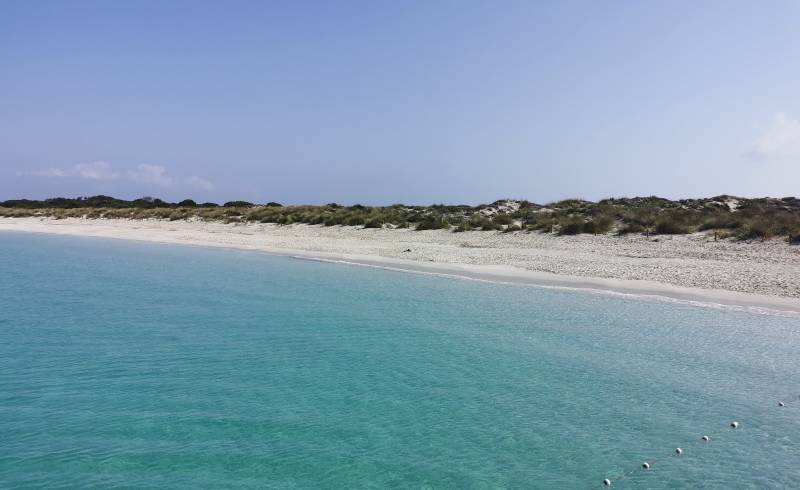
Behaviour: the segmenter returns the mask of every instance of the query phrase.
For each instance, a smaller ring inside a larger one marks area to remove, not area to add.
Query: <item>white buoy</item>
[[[604,485],[607,486],[611,486],[612,483],[610,479],[604,479],[603,482]]]
[[[701,439],[706,442],[708,442],[710,440],[709,436],[705,435],[703,435]]]
[[[733,427],[734,429],[739,427],[739,422],[735,421],[733,423],[732,421],[730,425],[732,429]]]
[[[650,467],[650,464],[646,462],[645,461],[642,465],[642,468],[647,469],[651,468]]]
[[[681,455],[683,451],[682,448],[676,448],[675,450],[676,454]]]
[[[785,405],[785,403],[781,401],[778,404],[779,407],[784,407]]]

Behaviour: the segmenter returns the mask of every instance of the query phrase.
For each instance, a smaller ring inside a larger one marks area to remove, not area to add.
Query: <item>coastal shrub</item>
[[[502,226],[507,225],[509,225],[513,223],[513,219],[511,216],[504,214],[498,214],[494,216],[493,215],[492,221],[494,224]]]
[[[609,232],[614,224],[614,220],[609,216],[597,216],[592,219],[584,223],[583,228],[583,233],[602,234]]]
[[[673,219],[667,218],[660,218],[656,223],[655,232],[660,235],[680,235],[686,233],[690,233],[688,229],[684,224],[677,221]]]
[[[656,219],[656,214],[657,210],[646,208],[629,208],[623,209],[618,213],[619,218],[624,224],[637,225],[643,230],[654,226]]]
[[[171,212],[168,217],[169,221],[173,221],[185,219],[189,216],[187,211],[183,210],[178,210]]]
[[[127,218],[132,215],[132,209],[118,208],[112,208],[105,211],[103,217],[107,219],[114,219]],[[68,216],[63,212],[55,213],[55,217],[62,219]]]
[[[200,214],[200,218],[207,221],[222,220],[226,215],[227,211],[223,208],[218,207],[216,208],[209,208],[203,209]]]
[[[698,227],[699,232],[711,229],[733,229],[740,228],[743,224],[740,217],[730,214],[726,214],[722,215],[716,215],[705,219]]]
[[[443,218],[445,217],[438,215],[427,215],[420,220],[417,224],[415,229],[418,230],[448,229],[451,227],[448,221]]]
[[[353,215],[355,216],[349,216],[346,221],[347,226],[354,226],[363,225],[365,222],[362,216],[358,215]]]
[[[377,219],[373,218],[368,220],[364,223],[364,228],[381,228],[383,227],[383,223]]]
[[[279,215],[276,220],[275,223],[282,225],[288,225],[293,223],[294,221],[293,217],[290,215]]]
[[[341,215],[337,214],[327,216],[324,220],[323,223],[324,226],[333,226],[342,225],[343,223],[343,218]]]
[[[371,207],[363,205],[343,206],[334,203],[323,206],[283,206],[274,201],[260,207],[246,201],[228,201],[225,208],[210,202],[197,204],[191,199],[170,203],[154,197],[145,197],[130,201],[103,196],[73,198],[60,197],[38,201],[25,199],[0,202],[0,216],[50,216],[56,218],[78,217],[115,219],[163,219],[176,220],[196,218],[206,221],[223,221],[235,217],[237,222],[280,223],[303,223],[328,226],[341,225],[408,227],[410,223],[419,229],[451,228],[450,224],[456,224],[454,231],[481,230],[497,230],[514,231],[518,225],[521,229],[554,232],[564,235],[582,233],[607,233],[616,227],[617,234],[649,232],[674,234],[708,230],[716,230],[718,238],[724,229],[742,239],[797,236],[800,229],[800,199],[791,197],[779,199],[771,198],[750,199],[719,196],[713,198],[672,201],[655,197],[605,199],[597,203],[575,199],[560,201],[547,208],[528,202],[520,202],[519,207],[506,207],[506,201],[497,201],[491,204],[475,206],[437,204],[430,206],[411,206],[399,204],[383,207]]]
[[[173,210],[170,208],[156,208],[151,210],[153,217],[159,219],[168,219],[172,216]]]
[[[478,230],[489,231],[502,229],[502,225],[487,217],[479,213],[475,213],[467,220],[465,226],[464,224],[465,229]]]
[[[534,226],[538,220],[545,218],[545,216],[543,213],[539,213],[531,209],[521,209],[511,215],[519,221],[522,228],[526,228]]]
[[[636,223],[630,223],[622,226],[617,230],[617,235],[626,235],[632,233],[645,233],[645,227],[640,224]]]
[[[18,218],[34,216],[34,210],[28,209],[4,208],[2,214],[4,217]]]
[[[482,229],[486,225],[490,225],[491,221],[487,218],[481,214],[477,213],[473,215],[466,221],[469,229]]]
[[[537,230],[546,233],[552,233],[555,229],[556,225],[558,224],[558,220],[551,214],[547,214],[537,218],[529,227],[532,230]]]
[[[559,221],[559,226],[558,235],[574,235],[582,233],[584,230],[585,222],[580,218],[574,217],[570,217]]]
[[[774,235],[786,235],[793,234],[800,226],[800,214],[790,215],[786,214],[774,215],[772,214],[766,217],[765,216],[765,221],[770,224]]]
[[[769,227],[762,223],[752,222],[745,225],[739,235],[739,238],[744,240],[751,239],[765,239],[769,238],[773,236],[772,231]]]
[[[550,207],[571,210],[578,210],[583,208],[590,203],[579,198],[572,198],[570,199],[566,199],[547,205]]]

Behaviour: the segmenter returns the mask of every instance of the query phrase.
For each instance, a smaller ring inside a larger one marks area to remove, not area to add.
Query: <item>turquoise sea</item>
[[[293,259],[251,252],[45,235],[2,233],[0,237],[0,488],[599,488],[604,477],[614,478],[613,488],[800,488],[800,319],[574,291],[487,283]],[[614,475],[638,468],[643,461],[653,462],[652,469],[636,471],[620,481]],[[738,430],[727,427],[733,419],[742,423]]]

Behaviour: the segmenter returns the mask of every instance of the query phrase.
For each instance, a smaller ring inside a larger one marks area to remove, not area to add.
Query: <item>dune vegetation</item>
[[[173,203],[147,197],[131,201],[104,196],[83,198],[56,198],[44,200],[13,200],[0,202],[0,217],[27,217],[36,216],[56,218],[194,220],[219,221],[230,223],[273,223],[283,225],[298,223],[326,226],[354,226],[366,228],[412,228],[418,230],[537,232],[565,235],[613,233],[623,235],[632,233],[666,235],[708,232],[717,238],[758,239],[785,237],[791,242],[800,241],[800,198],[740,198],[728,196],[700,199],[670,200],[656,197],[612,198],[594,202],[578,199],[570,199],[544,205],[518,200],[503,200],[477,206],[461,205],[447,205],[413,206],[400,204],[377,207],[359,205],[344,206],[337,204],[284,206],[275,202],[256,204],[244,201],[231,201],[221,205],[214,203],[199,203],[189,200]]]

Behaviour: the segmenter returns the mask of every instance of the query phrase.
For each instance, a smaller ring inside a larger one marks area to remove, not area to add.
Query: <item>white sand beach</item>
[[[219,222],[94,219],[0,218],[0,231],[36,232],[244,249],[414,271],[452,275],[468,278],[554,286],[576,287],[623,293],[652,295],[684,300],[800,312],[800,247],[790,246],[783,240],[747,242],[727,240],[714,242],[713,237],[702,234],[675,236],[639,236],[588,235],[566,236],[524,232],[506,233],[479,231],[456,233],[440,230],[418,231],[407,229],[366,229],[340,226],[252,224],[224,224]]]

